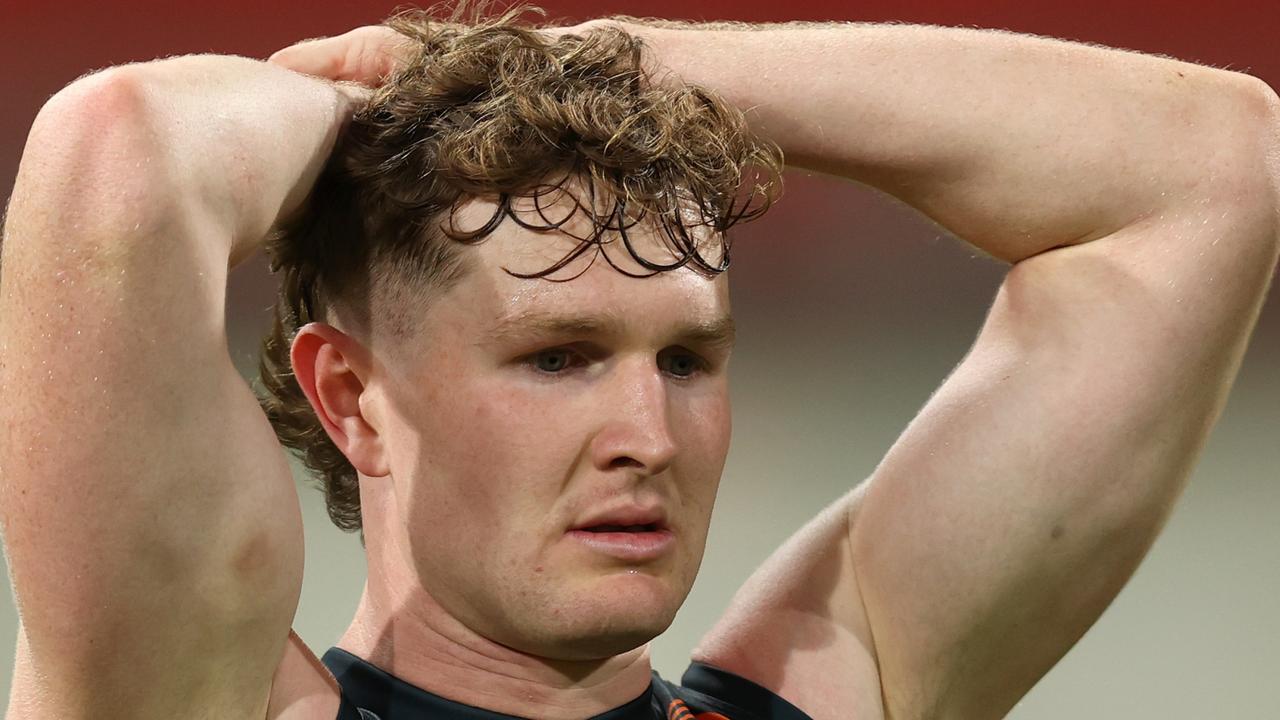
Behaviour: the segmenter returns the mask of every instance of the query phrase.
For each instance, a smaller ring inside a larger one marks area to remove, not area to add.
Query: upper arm
[[[1088,629],[1131,576],[1166,520],[1225,401],[1261,306],[1277,255],[1272,212],[1230,203],[1133,227],[1100,241],[1045,252],[1013,267],[1000,289],[976,343],[875,470],[851,533],[854,560],[890,711],[905,717],[1001,717]]]
[[[175,200],[163,164],[174,161],[156,151],[139,90],[125,79],[93,78],[52,101],[32,130],[10,207],[0,283],[0,389],[4,435],[0,437],[0,514],[26,651],[16,677],[13,700],[38,717],[177,717],[203,711],[246,717],[264,712],[272,673],[283,649],[301,580],[301,524],[288,466],[255,397],[236,371],[225,346],[224,311],[227,265],[223,229]]]
[[[1225,401],[1278,260],[1276,200],[1265,173],[1225,168],[1219,158],[1205,168],[1213,187],[1180,189],[1190,200],[1102,239],[1041,253],[1012,266],[969,353],[924,406],[867,482],[829,508],[781,548],[744,586],[722,622],[703,640],[696,655],[776,690],[820,720],[849,717],[1002,717],[1095,621],[1135,570],[1165,522]],[[1257,171],[1263,152],[1241,162]]]

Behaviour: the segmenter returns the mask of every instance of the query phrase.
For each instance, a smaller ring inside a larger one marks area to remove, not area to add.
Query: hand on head
[[[270,56],[267,61],[301,73],[339,82],[351,82],[372,88],[381,85],[395,70],[398,63],[407,60],[412,50],[412,41],[389,27],[381,25],[359,27],[337,36],[304,40],[277,51]],[[594,23],[590,22],[568,27],[545,28],[538,31],[552,38],[562,34],[587,31]]]
[[[407,38],[388,27],[376,25],[360,27],[334,37],[305,40],[275,52],[267,61],[301,73],[335,81],[352,82],[373,88],[385,81],[410,51]]]

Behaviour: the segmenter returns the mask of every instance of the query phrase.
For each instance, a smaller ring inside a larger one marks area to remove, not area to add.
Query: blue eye
[[[523,361],[539,373],[546,375],[559,375],[590,363],[589,359],[576,349],[563,347],[543,350],[527,356]],[[707,370],[710,366],[704,359],[695,353],[679,348],[672,348],[659,353],[657,360],[659,370],[677,379],[687,379]]]
[[[532,359],[532,363],[539,371],[547,373],[560,373],[570,366],[573,360],[573,353],[566,349],[553,349],[537,353]]]
[[[664,352],[659,355],[659,366],[663,371],[680,378],[688,378],[705,368],[705,362],[697,355],[684,351]]]

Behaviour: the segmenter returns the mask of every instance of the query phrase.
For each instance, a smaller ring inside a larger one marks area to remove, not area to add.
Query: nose
[[[615,369],[615,377],[604,399],[604,422],[592,440],[590,451],[596,468],[602,471],[628,467],[640,470],[646,475],[657,475],[668,468],[678,452],[678,446],[670,422],[670,407],[666,382],[652,359],[648,362],[623,363]]]

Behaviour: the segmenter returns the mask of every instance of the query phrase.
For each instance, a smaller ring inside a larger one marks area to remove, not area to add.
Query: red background
[[[393,3],[374,0],[321,3],[299,1],[163,2],[155,0],[116,2],[32,2],[7,0],[0,4],[0,192],[7,198],[28,127],[43,101],[72,79],[93,68],[174,54],[212,52],[261,57],[300,38],[337,34],[356,25],[377,22],[394,8]],[[543,4],[552,17],[575,21],[613,12],[687,19],[899,21],[1002,28],[1141,50],[1250,72],[1274,84],[1280,81],[1280,2],[1154,2],[1083,0],[1072,2],[890,0],[787,2],[708,0],[549,0]]]
[[[667,676],[683,668],[689,643],[716,617],[747,572],[826,501],[866,474],[969,346],[1005,271],[900,205],[846,183],[791,175],[784,200],[765,220],[742,228],[734,266],[734,305],[740,331],[735,360],[735,446],[717,508],[717,518],[768,516],[766,523],[735,533],[715,526],[702,580],[654,661]],[[1280,293],[1273,289],[1224,416],[1181,507],[1143,568],[1101,624],[1030,697],[1020,718],[1278,718],[1274,687],[1280,665],[1276,608],[1280,447],[1276,442],[1276,412],[1280,405]],[[187,3],[0,0],[0,197],[8,197],[28,128],[43,101],[91,68],[176,54],[212,52],[262,57],[301,38],[338,34],[354,26],[376,22],[393,10],[395,0]],[[1086,1],[1082,2],[890,0],[791,2],[704,0],[546,0],[544,7],[567,24],[612,12],[688,19],[897,21],[1002,28],[1134,49],[1252,73],[1280,87],[1280,2]],[[354,539],[344,537],[308,551],[308,585],[297,629],[322,650],[344,624],[358,596],[362,556]],[[228,303],[231,352],[241,368],[252,368],[273,287],[260,258],[237,269]],[[13,648],[15,622],[8,596],[0,596],[0,648]],[[313,513],[307,533],[326,531],[314,492],[303,494]],[[7,695],[9,652],[0,649],[0,697]]]

